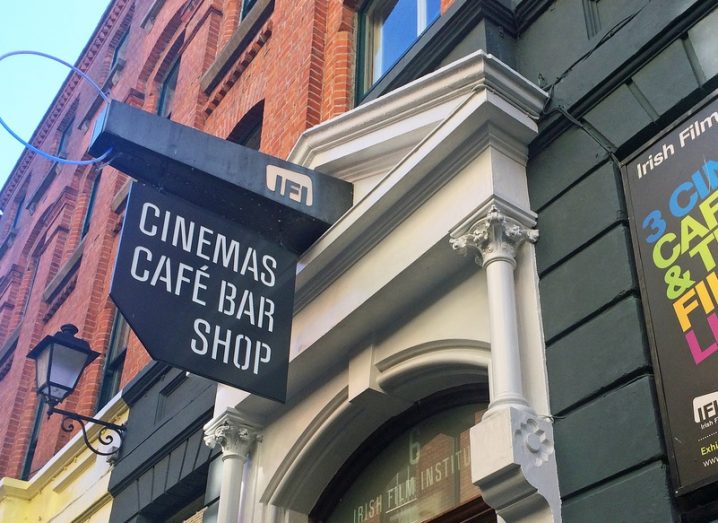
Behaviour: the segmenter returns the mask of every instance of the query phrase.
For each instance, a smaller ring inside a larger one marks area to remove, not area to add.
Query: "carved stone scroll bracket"
[[[553,441],[553,426],[550,421],[523,410],[510,407],[498,411],[475,426],[470,430],[472,475],[472,480],[481,490],[485,500],[506,523],[559,523],[561,519],[561,503]]]

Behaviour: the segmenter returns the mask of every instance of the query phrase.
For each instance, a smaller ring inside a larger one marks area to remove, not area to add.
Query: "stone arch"
[[[289,449],[261,495],[261,502],[305,515],[310,512],[335,473],[360,445],[385,422],[409,408],[412,404],[437,392],[472,383],[488,386],[488,370],[490,359],[490,350],[486,343],[473,340],[447,340],[434,341],[406,348],[377,363],[378,379],[382,390],[362,397],[351,397],[349,387],[342,388],[316,415]]]

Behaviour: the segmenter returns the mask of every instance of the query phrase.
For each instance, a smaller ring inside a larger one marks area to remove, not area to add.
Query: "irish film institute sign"
[[[718,307],[718,144],[718,101],[714,100],[691,113],[641,152],[626,165],[624,173],[632,218],[634,245],[639,264],[644,309],[648,322],[664,426],[674,482],[679,495],[718,480]]]
[[[276,400],[285,401],[297,256],[351,206],[352,185],[180,125],[113,101],[96,128],[90,152],[98,155],[113,147],[112,165],[147,184],[134,183],[130,192],[111,290],[112,298],[152,357],[199,375]]]

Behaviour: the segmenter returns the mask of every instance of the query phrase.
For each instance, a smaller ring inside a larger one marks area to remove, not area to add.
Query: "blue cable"
[[[91,160],[68,160],[48,153],[37,148],[24,140],[11,129],[1,117],[0,119],[0,125],[14,138],[26,148],[39,155],[51,161],[63,164],[78,165],[90,165],[102,162],[111,154],[112,148],[99,157]],[[0,61],[11,56],[18,55],[34,55],[50,59],[63,65],[69,68],[80,76],[96,89],[103,100],[109,105],[110,100],[96,83],[85,73],[78,68],[71,64],[51,55],[41,52],[26,50],[19,50],[10,52],[0,55]]]

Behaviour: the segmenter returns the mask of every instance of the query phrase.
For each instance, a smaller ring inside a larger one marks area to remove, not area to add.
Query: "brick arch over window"
[[[179,9],[173,15],[161,32],[148,55],[148,59],[143,66],[138,77],[135,89],[142,93],[146,93],[148,80],[152,77],[156,78],[158,65],[162,59],[167,57],[168,54],[167,49],[172,45],[173,49],[177,44],[177,35],[180,31],[180,26],[182,22],[182,14],[183,10]]]
[[[127,11],[115,27],[111,27],[107,32],[111,32],[102,60],[100,77],[104,83],[103,89],[111,91],[117,84],[120,73],[124,68],[130,40],[129,35],[135,11],[135,2],[132,2]],[[121,13],[118,12],[111,15],[114,23]]]
[[[8,271],[0,280],[0,346],[4,346],[8,340],[11,333],[16,327],[14,323],[16,315],[16,311],[21,307],[20,294],[24,267],[17,264],[12,264]]]
[[[7,221],[5,228],[4,233],[9,235],[10,233],[15,234],[14,230],[17,226],[19,218],[24,209],[31,177],[29,175],[22,184],[19,190],[15,191],[10,201],[11,202],[9,208],[5,210],[5,213]]]
[[[67,237],[71,217],[74,206],[74,198],[70,195],[71,191],[65,190],[62,195],[39,216],[23,245],[20,256],[20,262],[25,269],[19,294],[15,320],[19,321],[23,305],[34,290],[41,289],[53,278],[53,270],[41,277],[36,271],[37,263],[59,268]],[[30,433],[24,435],[17,433],[17,426],[31,426],[36,413],[37,396],[29,390],[17,396],[11,407],[10,419],[20,420],[19,424],[9,424],[4,440],[7,444],[0,452],[4,459],[0,459],[0,473],[17,477],[23,469]],[[21,356],[40,340],[45,324],[41,321],[36,321],[42,317],[44,310],[36,311],[34,317],[28,317],[33,326],[30,339],[25,339],[18,355],[22,359],[21,382],[32,383],[34,379],[35,367],[33,362]],[[57,449],[67,441],[68,437],[63,434],[56,443]],[[40,307],[45,308],[46,304],[42,301]]]
[[[161,92],[165,81],[168,75],[176,64],[180,56],[180,51],[184,43],[184,31],[176,39],[160,63],[154,75],[149,98],[147,99],[151,105],[145,108],[157,113],[161,99]]]
[[[263,121],[264,109],[264,99],[257,103],[248,111],[242,117],[229,134],[226,139],[231,142],[247,146],[259,151],[261,144],[261,133]]]
[[[35,221],[33,228],[26,240],[21,253],[21,260],[25,261],[35,253],[44,248],[44,244],[47,240],[47,234],[50,230],[50,225],[55,223],[55,227],[52,231],[52,234],[69,232],[71,219],[75,204],[76,191],[67,188],[55,202],[46,208],[38,220]]]

